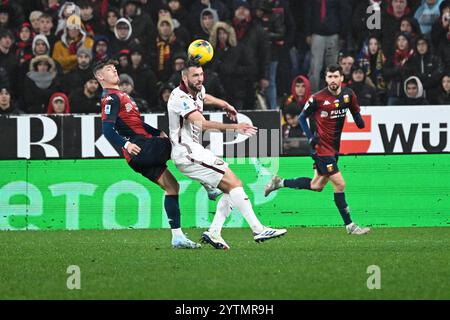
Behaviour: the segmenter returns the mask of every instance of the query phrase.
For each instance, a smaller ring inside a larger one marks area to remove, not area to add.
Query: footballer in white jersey
[[[170,137],[172,144],[172,150],[171,157],[178,169],[189,177],[215,189],[219,184],[229,165],[221,159],[217,157],[209,150],[203,147],[200,140],[202,131],[201,124],[186,120],[190,114],[194,112],[203,113],[203,102],[205,95],[205,88],[201,85],[201,90],[194,96],[188,90],[183,82],[179,86],[173,90],[167,104],[168,108]]]
[[[182,71],[182,79],[179,87],[173,90],[167,104],[169,121],[170,138],[172,145],[171,158],[179,170],[188,177],[198,181],[204,185],[220,189],[223,193],[217,205],[216,213],[209,231],[203,233],[202,240],[212,245],[217,249],[229,249],[229,245],[221,238],[221,230],[225,220],[231,212],[231,207],[237,208],[242,214],[253,231],[254,240],[259,242],[278,237],[286,233],[287,229],[274,229],[263,226],[256,216],[249,199],[243,188],[241,180],[235,175],[226,162],[216,156],[209,150],[204,148],[201,143],[201,132],[207,130],[234,130],[250,136],[256,133],[257,128],[250,124],[244,123],[225,124],[220,122],[206,120],[203,115],[203,104],[209,104],[214,105],[226,111],[231,120],[236,121],[237,110],[225,101],[206,94],[203,84],[204,76],[202,67],[194,61],[188,60]]]

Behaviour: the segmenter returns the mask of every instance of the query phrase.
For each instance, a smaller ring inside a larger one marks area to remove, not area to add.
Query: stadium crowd
[[[81,0],[72,2],[60,0],[0,0],[0,114],[43,113],[100,113],[100,88],[91,71],[93,62],[107,58],[119,60],[120,87],[135,99],[141,112],[163,112],[172,89],[179,84],[181,69],[185,60],[187,47],[193,39],[206,39],[213,45],[215,52],[214,60],[205,66],[205,85],[207,92],[227,100],[239,110],[280,108],[287,117],[283,132],[286,137],[302,135],[296,118],[309,96],[323,86],[323,67],[337,61],[345,72],[345,85],[353,88],[363,106],[450,104],[450,0],[177,0]],[[378,27],[373,21],[382,22]],[[380,20],[373,19],[379,13]]]

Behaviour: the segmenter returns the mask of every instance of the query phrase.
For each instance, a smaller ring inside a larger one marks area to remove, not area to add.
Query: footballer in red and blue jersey
[[[310,97],[300,116],[300,124],[307,137],[312,150],[312,157],[314,161],[314,178],[302,177],[291,179],[283,179],[278,176],[273,176],[270,182],[265,189],[265,197],[273,191],[282,188],[302,189],[321,192],[329,181],[332,183],[334,191],[334,201],[349,234],[356,235],[367,234],[371,229],[360,227],[352,222],[348,205],[345,198],[345,181],[337,165],[341,136],[347,112],[350,111],[358,128],[362,129],[365,125],[360,113],[360,109],[355,93],[350,89],[341,85],[344,79],[342,67],[336,65],[329,65],[326,71],[326,77],[327,87]],[[315,125],[315,133],[313,134],[306,118],[310,118],[310,123]]]
[[[141,174],[165,190],[164,206],[171,229],[172,235],[172,247],[183,249],[199,249],[201,245],[188,239],[181,229],[181,216],[179,204],[179,185],[175,178],[167,168],[166,163],[170,158],[171,150],[171,142],[165,133],[148,125],[142,120],[141,115],[135,102],[128,94],[119,89],[120,78],[115,67],[117,62],[113,60],[100,60],[93,65],[93,73],[103,89],[101,104],[102,131],[105,137],[113,144],[122,148],[125,158],[132,169]]]
[[[314,169],[317,169],[319,175],[331,175],[339,172],[337,164],[339,152],[342,131],[344,124],[347,112],[350,111],[354,118],[356,123],[360,128],[364,127],[364,123],[360,115],[360,108],[355,94],[349,87],[343,87],[338,95],[334,95],[327,87],[310,97],[304,108],[300,117],[301,126],[310,132],[306,133],[313,148],[312,156],[315,161]],[[311,134],[308,126],[306,122],[306,118],[310,118],[314,124],[316,130],[315,135]]]
[[[120,90],[114,89],[104,89],[102,95],[101,101],[102,123],[103,133],[108,140],[114,144],[122,147],[123,154],[130,166],[137,172],[141,173],[152,181],[156,182],[159,178],[166,168],[166,161],[170,159],[171,145],[170,140],[165,137],[160,137],[161,131],[150,126],[142,120],[141,115],[135,102],[128,94]],[[126,143],[132,142],[141,148],[141,152],[133,157],[126,149]]]

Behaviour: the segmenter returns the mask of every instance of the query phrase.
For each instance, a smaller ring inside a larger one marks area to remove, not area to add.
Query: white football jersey
[[[182,155],[204,147],[201,144],[201,127],[187,120],[188,115],[196,111],[203,113],[203,101],[205,94],[205,89],[202,85],[202,89],[195,98],[188,92],[183,84],[173,90],[167,103],[169,122],[170,137],[172,144],[172,157],[176,158]]]

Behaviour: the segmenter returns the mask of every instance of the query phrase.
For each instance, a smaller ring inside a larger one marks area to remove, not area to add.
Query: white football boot
[[[215,249],[219,249],[226,250],[230,249],[230,247],[219,234],[210,232],[209,231],[205,231],[201,236],[201,240],[202,242],[211,244]]]
[[[259,242],[263,242],[270,239],[276,238],[282,236],[287,233],[287,230],[285,229],[275,229],[268,227],[264,227],[263,231],[262,232],[257,234],[256,233],[252,234],[254,235],[254,240],[259,243]]]
[[[283,179],[276,175],[272,177],[270,182],[266,185],[264,192],[264,196],[266,197],[273,191],[283,187],[283,183],[282,185]]]
[[[352,222],[352,223],[346,226],[347,233],[351,235],[362,235],[367,234],[370,232],[370,228],[366,227],[361,228],[359,226]]]
[[[172,239],[172,247],[176,249],[196,249],[201,248],[201,245],[190,240],[187,237],[183,236],[177,236]]]

